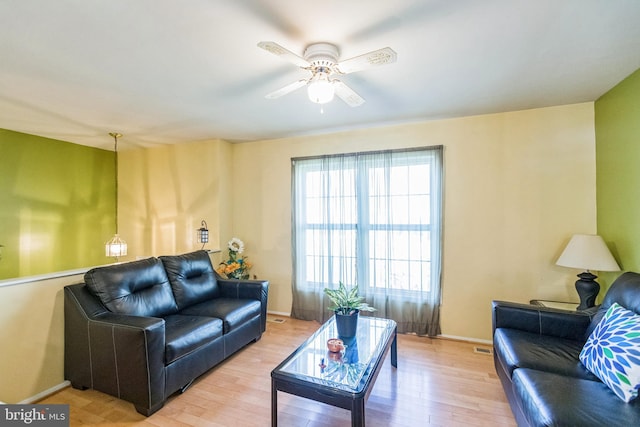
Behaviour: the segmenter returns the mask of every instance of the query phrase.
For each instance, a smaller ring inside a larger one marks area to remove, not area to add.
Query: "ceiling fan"
[[[388,47],[377,50],[338,62],[339,50],[335,45],[328,43],[313,43],[306,48],[302,57],[274,42],[268,41],[258,42],[259,47],[310,72],[310,77],[296,81],[266,95],[266,99],[275,99],[287,94],[307,85],[309,98],[312,102],[323,104],[331,101],[335,94],[351,107],[361,106],[365,101],[364,99],[340,80],[335,77],[367,69],[371,67],[393,63],[397,58],[396,52]]]

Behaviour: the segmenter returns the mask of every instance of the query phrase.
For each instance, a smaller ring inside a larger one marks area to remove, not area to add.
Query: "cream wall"
[[[0,401],[8,403],[18,403],[61,385],[64,380],[64,341],[63,286],[83,281],[81,275],[42,280],[10,286],[0,286],[0,339],[1,344],[0,357]]]
[[[231,228],[230,203],[225,202],[230,198],[226,179],[231,162],[231,143],[219,140],[211,140],[184,144],[168,145],[151,148],[124,149],[119,156],[119,233],[128,243],[128,255],[120,260],[126,261],[144,257],[183,253],[199,249],[203,246],[196,241],[196,230],[201,227],[201,220],[205,220],[209,230],[209,242],[204,249],[221,249],[221,232]]]
[[[534,298],[577,300],[573,286],[577,271],[556,267],[554,262],[571,235],[576,232],[591,233],[596,231],[595,147],[593,102],[573,105],[419,123],[332,134],[237,144],[233,146],[234,183],[233,212],[233,233],[246,241],[248,253],[255,264],[253,273],[271,281],[269,310],[289,314],[291,306],[291,247],[290,158],[299,156],[442,144],[445,148],[445,212],[442,329],[444,335],[485,340],[491,339],[491,299],[505,299],[525,302]]]

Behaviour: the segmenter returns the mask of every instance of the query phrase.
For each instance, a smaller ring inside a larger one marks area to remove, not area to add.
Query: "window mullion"
[[[356,225],[356,255],[357,283],[368,287],[370,283],[369,252],[370,225],[369,221],[370,217],[369,213],[370,205],[369,201],[368,174],[369,174],[367,162],[361,158],[363,157],[358,155],[356,163],[357,173],[356,186],[357,224]]]

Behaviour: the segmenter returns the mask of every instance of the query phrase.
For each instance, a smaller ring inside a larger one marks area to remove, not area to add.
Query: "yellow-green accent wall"
[[[624,271],[640,271],[640,68],[618,84],[595,102],[596,165],[597,224],[599,234],[603,236]],[[619,273],[601,273],[602,283],[609,284]]]
[[[7,130],[0,129],[0,241],[2,257],[0,261],[0,280],[76,269],[112,262],[104,254],[103,244],[115,233],[115,183],[114,152]]]

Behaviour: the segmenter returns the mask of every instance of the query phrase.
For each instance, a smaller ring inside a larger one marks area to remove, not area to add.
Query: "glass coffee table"
[[[338,337],[334,317],[322,325],[317,331],[271,372],[272,384],[271,398],[272,426],[277,427],[277,392],[280,391],[350,410],[351,414],[352,426],[365,426],[365,403],[372,389],[387,353],[391,348],[391,365],[397,368],[397,324],[392,320],[363,316],[359,317],[356,337],[350,340],[343,340],[346,348],[340,353],[330,353],[327,348],[327,340]]]

